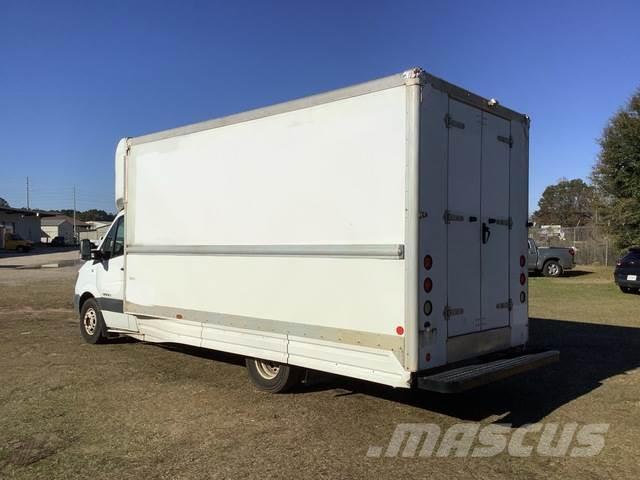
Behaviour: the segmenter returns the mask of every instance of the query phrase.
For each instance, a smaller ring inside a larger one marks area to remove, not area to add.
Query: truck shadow
[[[319,391],[335,391],[334,398],[357,394],[366,395],[439,413],[464,421],[479,422],[491,417],[501,417],[495,423],[509,424],[515,427],[540,421],[556,409],[598,388],[607,380],[640,367],[640,328],[626,327],[570,321],[530,318],[530,348],[535,349],[559,349],[561,362],[459,394],[441,394],[416,390],[395,389],[364,381],[310,370],[305,384],[291,393],[304,395]],[[242,366],[245,358],[236,355],[183,345],[161,344],[162,348],[216,361]]]
[[[319,383],[309,385],[309,389],[337,388],[346,389],[336,395],[361,393],[437,412],[465,421],[480,421],[493,416],[499,416],[497,423],[510,424],[515,427],[539,421],[558,408],[598,388],[607,380],[640,367],[640,328],[625,327],[569,321],[531,318],[530,323],[530,346],[535,349],[559,349],[561,362],[462,393],[453,395],[385,388],[373,384],[340,377],[321,376]]]

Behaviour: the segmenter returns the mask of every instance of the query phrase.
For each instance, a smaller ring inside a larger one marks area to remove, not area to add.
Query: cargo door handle
[[[490,237],[491,233],[490,229],[485,222],[482,225],[482,243],[485,244],[487,243]]]

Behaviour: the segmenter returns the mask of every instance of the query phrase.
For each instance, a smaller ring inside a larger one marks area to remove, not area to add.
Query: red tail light
[[[526,260],[525,256],[523,255],[521,255],[520,258],[520,266],[523,267],[525,266]]]
[[[526,277],[524,273],[521,273],[520,276],[520,284],[523,285],[524,285],[526,281]]]
[[[570,255],[575,256],[576,251],[575,250],[572,246],[570,249],[569,247],[569,251]]]
[[[432,268],[433,262],[432,258],[430,255],[426,255],[423,261],[424,267],[426,270],[430,270]]]
[[[433,283],[431,279],[427,277],[424,281],[424,289],[426,293],[427,293],[431,292],[433,285]]]

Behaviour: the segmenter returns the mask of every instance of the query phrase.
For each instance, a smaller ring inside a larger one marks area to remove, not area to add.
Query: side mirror
[[[90,260],[92,257],[92,245],[89,239],[83,239],[80,244],[80,252],[82,260]]]

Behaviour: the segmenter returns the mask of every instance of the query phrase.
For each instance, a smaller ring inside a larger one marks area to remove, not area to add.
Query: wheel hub
[[[89,308],[86,312],[83,319],[83,324],[84,328],[88,335],[92,335],[95,333],[97,322],[97,316],[96,312],[93,308]]]
[[[265,379],[271,379],[275,378],[278,374],[280,366],[275,363],[261,360],[256,360],[255,363],[257,372]]]

